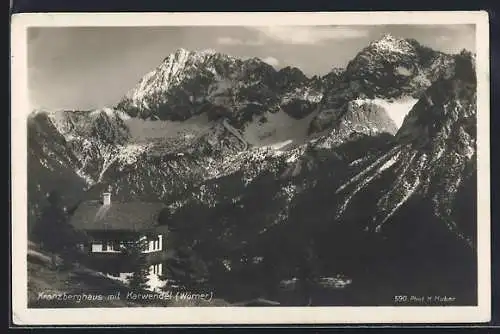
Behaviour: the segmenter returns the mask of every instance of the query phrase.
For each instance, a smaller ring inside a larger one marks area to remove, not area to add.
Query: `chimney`
[[[111,203],[111,193],[107,192],[105,193],[103,193],[102,198],[103,205],[110,205]]]

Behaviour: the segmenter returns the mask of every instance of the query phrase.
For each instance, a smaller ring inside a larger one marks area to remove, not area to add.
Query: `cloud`
[[[472,32],[476,29],[474,24],[455,24],[447,25],[449,24],[444,24],[442,25],[426,25],[418,26],[419,28],[423,27],[424,29],[426,28],[444,30],[454,32]]]
[[[437,37],[437,41],[441,42],[445,42],[452,41],[452,37],[450,36],[445,35],[441,35]]]
[[[369,31],[364,27],[325,26],[269,26],[267,27],[259,27],[251,28],[257,30],[262,35],[272,40],[278,41],[287,44],[318,44],[328,40],[358,38],[368,36]]]
[[[244,40],[236,38],[230,37],[221,37],[217,38],[217,43],[221,45],[246,45],[251,46],[262,45],[264,44],[263,40]]]
[[[217,44],[228,45],[240,45],[244,44],[242,40],[230,37],[221,37],[217,38]]]
[[[280,63],[281,62],[277,59],[273,57],[269,56],[270,57],[263,58],[262,61],[265,62],[274,67],[277,67]]]
[[[271,43],[276,43],[306,45],[320,44],[329,40],[334,40],[356,38],[364,37],[368,36],[369,31],[366,27],[360,26],[352,27],[354,26],[267,26],[263,27],[246,27],[251,36],[245,37],[238,37],[222,36],[217,38],[218,45],[232,45],[259,46]]]

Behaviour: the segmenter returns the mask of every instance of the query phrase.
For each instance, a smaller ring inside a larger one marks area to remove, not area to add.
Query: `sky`
[[[190,50],[212,49],[238,57],[259,57],[278,69],[287,66],[297,66],[307,75],[324,75],[334,67],[344,67],[363,48],[386,33],[403,38],[414,38],[422,44],[447,53],[456,53],[465,48],[475,53],[475,25],[399,25],[345,26],[280,26],[252,27],[248,26],[234,27],[215,26],[125,27],[72,27],[28,28],[28,82],[31,108],[51,110],[66,109],[86,110],[113,106],[131,89],[136,85],[142,76],[159,65],[164,58],[180,47]]]

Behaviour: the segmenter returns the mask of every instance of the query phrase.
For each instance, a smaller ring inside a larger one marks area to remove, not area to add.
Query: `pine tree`
[[[162,278],[164,280],[170,280],[176,282],[176,284],[186,289],[196,289],[201,281],[206,277],[206,269],[204,263],[196,257],[194,253],[191,249],[185,247],[176,250],[175,255],[167,260],[165,264],[165,271]],[[169,290],[168,283],[167,283],[163,289]]]
[[[81,237],[72,227],[69,223],[68,216],[63,206],[61,196],[58,191],[54,190],[48,193],[47,198],[48,205],[44,209],[41,214],[40,218],[37,222],[33,231],[33,239],[39,242],[43,248],[51,252],[62,254],[69,254],[75,249],[77,244]]]
[[[129,282],[129,286],[131,290],[138,291],[143,290],[148,288],[148,277],[149,273],[147,260],[145,255],[143,252],[146,246],[145,240],[136,241],[130,242],[126,250],[131,262],[134,269],[131,277]]]
[[[310,306],[312,303],[313,294],[314,290],[315,282],[317,278],[317,261],[313,241],[309,239],[309,241],[301,250],[298,260],[298,266],[297,275],[299,280],[298,282],[299,284],[298,289],[303,299],[303,304]]]
[[[207,269],[205,264],[197,255],[193,248],[192,241],[189,236],[188,229],[178,227],[171,230],[170,229],[168,241],[170,246],[174,251],[174,255],[167,259],[163,265],[164,269],[163,275],[160,278],[166,282],[165,286],[161,289],[166,290],[170,290],[169,281],[174,281],[178,285],[186,289],[195,289],[203,279],[207,279]]]

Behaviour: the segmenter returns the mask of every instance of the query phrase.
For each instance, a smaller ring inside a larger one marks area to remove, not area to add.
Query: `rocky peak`
[[[192,50],[188,50],[184,48],[178,48],[172,53],[165,57],[164,61],[177,61],[181,62],[185,59],[191,58],[198,60],[203,60],[209,57],[216,55],[223,55],[213,49]]]
[[[414,51],[414,46],[405,39],[397,38],[392,35],[387,33],[385,34],[379,39],[370,43],[369,48],[376,52],[383,53],[409,53]]]
[[[286,66],[277,72],[283,75],[295,76],[300,77],[300,78],[305,80],[307,78],[303,72],[299,69],[296,67]]]
[[[53,128],[57,133],[63,137],[67,143],[82,139],[84,141],[88,138],[93,137],[96,142],[120,144],[126,142],[130,134],[125,122],[129,117],[122,112],[109,108],[88,111],[69,110],[47,111],[36,110],[29,115],[29,126],[33,126],[32,133],[39,133],[47,130],[47,128]],[[45,129],[36,128],[41,124],[45,124]]]
[[[299,100],[302,109],[302,100],[309,111],[313,109],[312,104],[319,102],[322,92],[320,83],[310,79],[299,68],[289,67],[278,71],[258,57],[243,59],[220,53],[214,50],[190,51],[180,48],[170,55],[156,68],[144,76],[136,86],[118,103],[117,108],[126,112],[131,116],[156,120],[186,120],[192,116],[214,108],[224,109],[229,116],[235,119],[249,121],[268,110],[278,110],[279,104]]]
[[[333,67],[330,72],[320,78],[320,80],[322,83],[324,87],[325,91],[329,91],[331,89],[338,83],[341,81],[345,72],[345,69],[338,67]]]
[[[159,117],[158,113],[169,100],[183,108],[191,104],[199,96],[206,95],[207,86],[212,79],[217,76],[221,77],[228,76],[237,60],[230,56],[220,54],[213,50],[190,51],[180,48],[173,53],[166,57],[158,66],[143,77],[135,87],[131,89],[117,105],[117,108],[125,111],[132,116],[138,116],[145,118],[154,116]]]
[[[277,72],[277,80],[276,84],[280,87],[290,88],[295,87],[302,84],[308,80],[307,76],[298,68],[294,67],[286,66],[288,67],[283,68]]]
[[[415,40],[398,38],[386,33],[379,39],[370,43],[367,47],[361,50],[347,66],[345,71],[339,75],[330,74],[332,83],[326,85],[319,115],[311,123],[311,132],[320,132],[332,124],[337,115],[342,115],[351,101],[356,100],[372,101],[384,106],[395,121],[400,119],[406,115],[415,102],[434,82],[443,78],[449,78],[455,71],[454,61],[456,57],[442,53],[421,45]]]
[[[190,53],[190,51],[186,49],[182,48],[178,48],[175,52],[166,57],[166,59],[172,57],[179,58],[188,56]]]
[[[205,49],[197,52],[200,53],[198,54],[210,56],[212,55],[219,54],[219,52],[218,52],[214,49]]]
[[[476,107],[476,79],[474,65],[472,57],[466,52],[455,57],[455,61],[454,74],[449,78],[443,78],[437,81],[430,87],[425,92],[409,113],[397,135],[401,141],[411,141],[419,145],[423,145],[433,141],[448,138],[455,133],[470,133],[471,137],[474,130]]]
[[[395,37],[386,33],[383,37],[370,43],[367,47],[360,51],[352,61],[348,65],[346,71],[347,75],[351,79],[365,78],[371,76],[376,78],[377,76],[396,73],[408,76],[416,74],[415,68],[420,62],[416,50],[416,46],[407,40]]]

